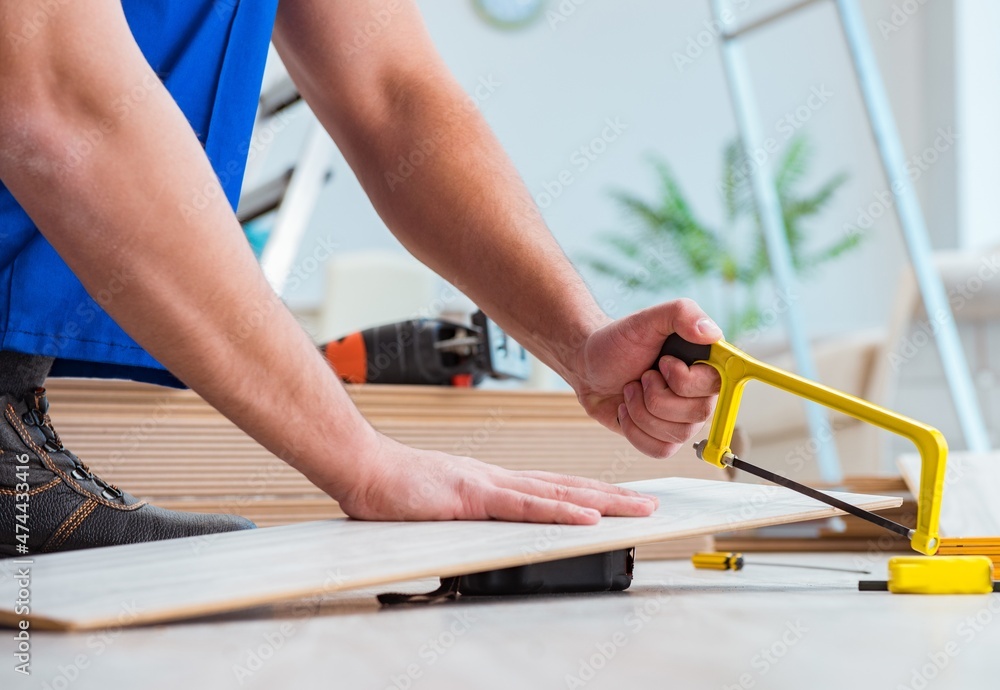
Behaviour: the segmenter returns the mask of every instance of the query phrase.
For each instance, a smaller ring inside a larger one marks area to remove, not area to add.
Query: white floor
[[[857,592],[858,577],[885,578],[884,557],[872,561],[861,554],[749,555],[748,560],[873,567],[872,576],[749,565],[740,573],[695,571],[687,561],[639,562],[633,587],[627,593],[470,601],[415,608],[380,610],[370,593],[349,593],[324,599],[189,623],[95,633],[33,635],[31,679],[14,674],[10,654],[3,654],[0,687],[63,690],[67,688],[291,688],[408,689],[431,688],[600,688],[636,690],[647,688],[853,688],[963,688],[994,688],[1000,663],[1000,595],[953,597],[911,596]],[[435,584],[426,580],[405,589],[422,590]]]

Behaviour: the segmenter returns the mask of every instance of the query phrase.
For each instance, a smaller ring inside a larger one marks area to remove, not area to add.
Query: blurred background
[[[505,146],[559,242],[612,317],[679,296],[694,297],[726,330],[728,338],[755,355],[794,370],[783,319],[784,301],[772,284],[748,184],[756,167],[738,148],[736,121],[721,58],[720,28],[707,2],[632,0],[421,0],[425,20],[440,52]],[[800,290],[796,299],[822,382],[893,407],[943,429],[957,448],[963,439],[929,326],[908,268],[908,257],[834,3],[816,2],[740,40],[778,189]],[[959,328],[978,398],[994,446],[1000,438],[1000,288],[995,280],[1000,233],[993,204],[1000,182],[995,156],[1000,147],[1000,48],[993,31],[1000,23],[1000,4],[983,0],[862,0],[863,19],[891,102],[905,154]],[[444,315],[461,319],[476,307],[414,262],[381,222],[340,154],[330,145],[315,199],[302,209],[304,233],[285,248],[290,272],[281,295],[319,343],[358,329],[407,318]],[[301,102],[257,124],[244,194],[317,152],[315,120]],[[741,418],[755,442],[787,456],[808,432],[799,402],[753,390]],[[848,421],[833,420],[842,456],[874,467],[871,439]],[[727,12],[742,26],[795,1],[731,0]],[[527,382],[484,384],[565,390],[559,378],[538,364]],[[259,250],[267,244],[274,213],[249,221],[246,231]],[[272,50],[263,91],[279,89],[285,72]]]

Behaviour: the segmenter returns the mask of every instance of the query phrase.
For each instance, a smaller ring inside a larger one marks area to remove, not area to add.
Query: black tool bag
[[[492,596],[621,591],[629,587],[632,581],[635,547],[615,551],[489,571],[441,579],[441,586],[435,591],[423,594],[384,593],[377,596],[382,605],[431,603],[458,598],[460,594],[464,596]]]

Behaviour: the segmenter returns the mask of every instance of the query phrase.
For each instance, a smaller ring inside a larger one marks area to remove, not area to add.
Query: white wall
[[[571,258],[594,248],[596,234],[623,227],[623,218],[607,194],[614,187],[652,194],[655,184],[643,156],[653,151],[669,159],[699,215],[716,224],[723,217],[717,190],[722,147],[736,132],[716,46],[706,29],[709,3],[686,0],[586,0],[565,21],[552,25],[544,19],[525,30],[505,33],[484,24],[466,0],[421,0],[426,20],[442,54],[460,81],[470,92],[484,78],[500,83],[480,106],[535,195],[567,168],[575,180],[544,211],[545,218]],[[805,103],[813,88],[824,88],[832,95],[802,126],[816,147],[812,180],[821,180],[842,169],[852,176],[813,231],[820,244],[835,239],[885,187],[832,3],[819,3],[796,17],[753,36],[746,43],[764,123],[773,123],[773,135],[783,141],[778,120]],[[951,111],[930,108],[950,80],[927,77],[937,63],[927,51],[949,49],[948,26],[930,20],[946,0],[930,0],[937,10],[911,0],[916,12],[893,16],[893,0],[862,0],[869,28],[888,86],[907,153],[917,155],[933,146],[937,128],[950,126]],[[811,335],[820,336],[876,326],[886,321],[903,252],[894,216],[885,211],[861,249],[807,280],[802,299]],[[303,258],[321,238],[332,237],[341,250],[399,247],[375,214],[343,160],[335,162],[335,180],[325,192],[303,248]],[[952,246],[956,241],[954,187],[930,182],[951,175],[953,151],[948,148],[917,182],[922,197],[932,205],[927,211],[936,246]],[[585,171],[574,166],[573,152],[599,135],[610,117],[628,127]],[[611,283],[597,280],[592,285],[614,314],[622,314],[652,298],[621,299]],[[322,271],[315,271],[288,301],[305,308],[320,299]],[[712,43],[683,70],[676,67],[674,56],[696,40]],[[742,17],[751,17],[779,3],[751,0]],[[290,134],[268,168],[295,154]],[[305,115],[293,120],[289,132],[303,128]]]
[[[995,161],[1000,147],[1000,44],[997,40],[997,31],[1000,27],[1000,3],[977,0],[959,0],[955,3],[956,89],[957,129],[962,135],[959,141],[956,182],[958,204],[959,245],[964,248],[982,248],[1000,245],[1000,224],[996,207],[997,191],[1000,186],[1000,169]]]

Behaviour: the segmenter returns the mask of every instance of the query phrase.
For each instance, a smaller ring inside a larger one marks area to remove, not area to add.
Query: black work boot
[[[26,396],[0,395],[0,552],[0,558],[22,555],[169,539],[254,528],[252,521],[233,515],[187,513],[167,510],[139,500],[93,474],[83,462],[64,447],[49,418],[47,399],[43,387]]]

